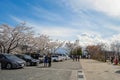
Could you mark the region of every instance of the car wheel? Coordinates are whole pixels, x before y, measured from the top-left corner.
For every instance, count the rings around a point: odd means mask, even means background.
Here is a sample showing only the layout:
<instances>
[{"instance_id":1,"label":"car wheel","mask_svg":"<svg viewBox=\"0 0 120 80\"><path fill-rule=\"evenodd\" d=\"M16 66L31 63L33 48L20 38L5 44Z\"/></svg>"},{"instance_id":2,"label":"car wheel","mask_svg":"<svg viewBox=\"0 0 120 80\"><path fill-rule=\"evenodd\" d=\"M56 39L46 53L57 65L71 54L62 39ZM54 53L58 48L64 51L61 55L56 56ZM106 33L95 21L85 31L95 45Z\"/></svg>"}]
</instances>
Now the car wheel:
<instances>
[{"instance_id":1,"label":"car wheel","mask_svg":"<svg viewBox=\"0 0 120 80\"><path fill-rule=\"evenodd\" d=\"M36 62L36 66L40 65L39 64L39 62Z\"/></svg>"},{"instance_id":2,"label":"car wheel","mask_svg":"<svg viewBox=\"0 0 120 80\"><path fill-rule=\"evenodd\" d=\"M9 63L7 63L6 67L7 69L11 69L12 67L13 66Z\"/></svg>"},{"instance_id":3,"label":"car wheel","mask_svg":"<svg viewBox=\"0 0 120 80\"><path fill-rule=\"evenodd\" d=\"M0 69L2 69L1 62L0 64Z\"/></svg>"}]
</instances>

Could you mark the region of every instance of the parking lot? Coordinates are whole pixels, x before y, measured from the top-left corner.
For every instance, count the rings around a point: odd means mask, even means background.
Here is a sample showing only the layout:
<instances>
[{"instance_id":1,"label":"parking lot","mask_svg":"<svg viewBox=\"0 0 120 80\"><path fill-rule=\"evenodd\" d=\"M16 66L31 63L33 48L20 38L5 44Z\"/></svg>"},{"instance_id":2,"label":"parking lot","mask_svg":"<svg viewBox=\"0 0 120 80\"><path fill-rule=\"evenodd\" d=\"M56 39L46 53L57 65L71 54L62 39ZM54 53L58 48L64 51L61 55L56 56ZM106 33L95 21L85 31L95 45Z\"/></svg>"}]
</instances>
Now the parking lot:
<instances>
[{"instance_id":1,"label":"parking lot","mask_svg":"<svg viewBox=\"0 0 120 80\"><path fill-rule=\"evenodd\" d=\"M54 62L52 63L52 67L48 68L44 68L43 65L44 64L40 64L37 66L32 66L23 68L25 69L21 69L5 70L0 70L0 80L71 80L71 76L75 77L75 79L77 74L74 74L73 76L72 72L77 72L80 68L81 70L80 62L78 62L74 61L74 62L71 60L66 60L68 61L58 62Z\"/></svg>"}]
</instances>

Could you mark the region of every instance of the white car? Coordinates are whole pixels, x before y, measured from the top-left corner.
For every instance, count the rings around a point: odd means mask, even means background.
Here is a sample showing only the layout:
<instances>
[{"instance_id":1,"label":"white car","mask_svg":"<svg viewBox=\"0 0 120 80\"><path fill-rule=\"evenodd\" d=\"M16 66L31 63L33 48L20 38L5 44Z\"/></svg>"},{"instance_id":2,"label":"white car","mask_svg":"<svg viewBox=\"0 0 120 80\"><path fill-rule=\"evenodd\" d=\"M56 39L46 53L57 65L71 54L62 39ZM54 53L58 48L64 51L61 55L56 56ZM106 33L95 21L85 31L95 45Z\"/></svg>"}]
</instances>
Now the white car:
<instances>
[{"instance_id":1,"label":"white car","mask_svg":"<svg viewBox=\"0 0 120 80\"><path fill-rule=\"evenodd\" d=\"M53 56L52 57L52 61L55 62L63 61L63 58L61 56L55 55Z\"/></svg>"},{"instance_id":2,"label":"white car","mask_svg":"<svg viewBox=\"0 0 120 80\"><path fill-rule=\"evenodd\" d=\"M67 55L63 54L61 57L64 59L62 60L67 60L71 58Z\"/></svg>"},{"instance_id":3,"label":"white car","mask_svg":"<svg viewBox=\"0 0 120 80\"><path fill-rule=\"evenodd\" d=\"M66 54L66 59L69 60L71 58L67 55Z\"/></svg>"}]
</instances>

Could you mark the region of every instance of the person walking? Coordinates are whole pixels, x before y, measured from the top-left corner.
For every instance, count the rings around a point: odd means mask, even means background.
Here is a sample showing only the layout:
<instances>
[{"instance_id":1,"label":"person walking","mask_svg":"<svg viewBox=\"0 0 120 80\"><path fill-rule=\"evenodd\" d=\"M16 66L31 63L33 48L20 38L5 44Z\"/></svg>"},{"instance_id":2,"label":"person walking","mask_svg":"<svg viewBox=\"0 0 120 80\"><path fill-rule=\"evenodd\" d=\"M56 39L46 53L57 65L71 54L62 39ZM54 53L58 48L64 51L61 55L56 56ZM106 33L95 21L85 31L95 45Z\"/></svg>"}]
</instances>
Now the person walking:
<instances>
[{"instance_id":1,"label":"person walking","mask_svg":"<svg viewBox=\"0 0 120 80\"><path fill-rule=\"evenodd\" d=\"M78 60L78 55L75 55L75 58L77 62Z\"/></svg>"},{"instance_id":2,"label":"person walking","mask_svg":"<svg viewBox=\"0 0 120 80\"><path fill-rule=\"evenodd\" d=\"M80 55L77 55L77 61L81 60L80 59Z\"/></svg>"},{"instance_id":3,"label":"person walking","mask_svg":"<svg viewBox=\"0 0 120 80\"><path fill-rule=\"evenodd\" d=\"M112 55L110 58L111 64L113 64L114 57Z\"/></svg>"},{"instance_id":4,"label":"person walking","mask_svg":"<svg viewBox=\"0 0 120 80\"><path fill-rule=\"evenodd\" d=\"M51 54L48 54L48 67L51 67Z\"/></svg>"},{"instance_id":5,"label":"person walking","mask_svg":"<svg viewBox=\"0 0 120 80\"><path fill-rule=\"evenodd\" d=\"M75 57L73 54L72 56L73 62L75 58Z\"/></svg>"},{"instance_id":6,"label":"person walking","mask_svg":"<svg viewBox=\"0 0 120 80\"><path fill-rule=\"evenodd\" d=\"M117 56L115 56L114 61L114 65L117 65L118 64L118 60Z\"/></svg>"},{"instance_id":7,"label":"person walking","mask_svg":"<svg viewBox=\"0 0 120 80\"><path fill-rule=\"evenodd\" d=\"M47 67L48 60L48 56L46 55L44 55L44 67Z\"/></svg>"}]
</instances>

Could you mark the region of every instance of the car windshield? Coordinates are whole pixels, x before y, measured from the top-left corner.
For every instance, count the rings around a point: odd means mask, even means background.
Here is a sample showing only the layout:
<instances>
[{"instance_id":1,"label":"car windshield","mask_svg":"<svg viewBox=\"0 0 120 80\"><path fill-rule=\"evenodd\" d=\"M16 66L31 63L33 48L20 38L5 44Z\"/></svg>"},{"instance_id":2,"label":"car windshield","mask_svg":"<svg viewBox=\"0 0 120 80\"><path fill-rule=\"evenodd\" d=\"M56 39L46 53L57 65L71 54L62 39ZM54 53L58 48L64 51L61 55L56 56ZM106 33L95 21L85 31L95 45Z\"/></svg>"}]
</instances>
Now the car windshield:
<instances>
[{"instance_id":1,"label":"car windshield","mask_svg":"<svg viewBox=\"0 0 120 80\"><path fill-rule=\"evenodd\" d=\"M6 58L11 59L19 60L19 58L13 55L6 55Z\"/></svg>"},{"instance_id":2,"label":"car windshield","mask_svg":"<svg viewBox=\"0 0 120 80\"><path fill-rule=\"evenodd\" d=\"M28 59L32 59L32 57L28 55L24 55L25 58Z\"/></svg>"}]
</instances>

